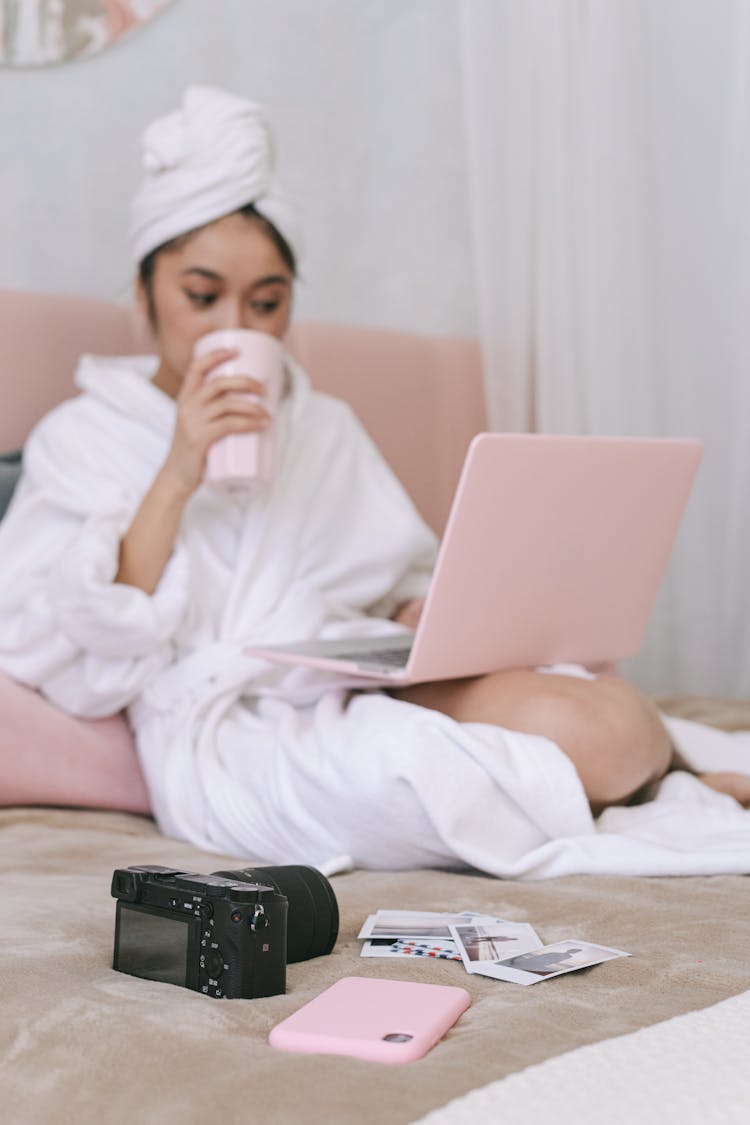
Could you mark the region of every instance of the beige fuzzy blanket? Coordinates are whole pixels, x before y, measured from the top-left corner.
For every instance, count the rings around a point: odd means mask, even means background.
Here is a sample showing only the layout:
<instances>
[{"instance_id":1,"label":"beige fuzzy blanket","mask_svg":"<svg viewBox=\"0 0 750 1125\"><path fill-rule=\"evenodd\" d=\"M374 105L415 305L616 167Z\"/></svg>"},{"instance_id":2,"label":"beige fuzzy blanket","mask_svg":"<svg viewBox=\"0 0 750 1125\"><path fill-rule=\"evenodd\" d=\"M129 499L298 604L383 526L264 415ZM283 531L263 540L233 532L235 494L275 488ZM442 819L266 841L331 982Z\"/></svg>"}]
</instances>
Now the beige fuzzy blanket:
<instances>
[{"instance_id":1,"label":"beige fuzzy blanket","mask_svg":"<svg viewBox=\"0 0 750 1125\"><path fill-rule=\"evenodd\" d=\"M438 872L353 872L333 880L342 913L341 936L332 956L289 966L287 995L252 1001L214 1001L177 987L129 977L111 970L114 905L108 889L113 867L152 862L203 872L247 863L234 857L210 855L159 835L150 819L113 813L17 808L0 811L0 921L2 1004L0 1019L0 1084L3 1119L14 1125L108 1125L216 1121L390 1125L409 1123L477 1087L582 1046L597 1043L724 1000L747 990L750 940L750 880L739 876L657 879L577 877L533 883L507 883L479 875ZM460 984L471 992L473 1004L440 1044L415 1065L392 1067L333 1057L299 1056L273 1050L266 1041L269 1028L341 976L353 974ZM532 922L545 943L572 936L627 950L632 956L526 988L469 976L455 962L362 960L356 934L367 913L379 908L472 909ZM671 700L670 711L730 728L750 728L750 706L718 701Z\"/></svg>"}]
</instances>

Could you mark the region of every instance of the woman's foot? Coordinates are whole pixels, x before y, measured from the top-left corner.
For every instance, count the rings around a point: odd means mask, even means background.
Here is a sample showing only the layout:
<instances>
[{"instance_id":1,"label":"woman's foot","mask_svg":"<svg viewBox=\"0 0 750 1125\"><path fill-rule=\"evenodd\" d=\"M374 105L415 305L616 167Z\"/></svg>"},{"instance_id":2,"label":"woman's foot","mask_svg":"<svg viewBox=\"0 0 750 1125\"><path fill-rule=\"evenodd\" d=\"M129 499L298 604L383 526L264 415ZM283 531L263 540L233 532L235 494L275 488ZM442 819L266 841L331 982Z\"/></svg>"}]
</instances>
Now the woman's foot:
<instances>
[{"instance_id":1,"label":"woman's foot","mask_svg":"<svg viewBox=\"0 0 750 1125\"><path fill-rule=\"evenodd\" d=\"M717 791L729 795L739 802L744 808L750 808L750 776L731 772L713 772L697 774L699 778L704 784Z\"/></svg>"}]
</instances>

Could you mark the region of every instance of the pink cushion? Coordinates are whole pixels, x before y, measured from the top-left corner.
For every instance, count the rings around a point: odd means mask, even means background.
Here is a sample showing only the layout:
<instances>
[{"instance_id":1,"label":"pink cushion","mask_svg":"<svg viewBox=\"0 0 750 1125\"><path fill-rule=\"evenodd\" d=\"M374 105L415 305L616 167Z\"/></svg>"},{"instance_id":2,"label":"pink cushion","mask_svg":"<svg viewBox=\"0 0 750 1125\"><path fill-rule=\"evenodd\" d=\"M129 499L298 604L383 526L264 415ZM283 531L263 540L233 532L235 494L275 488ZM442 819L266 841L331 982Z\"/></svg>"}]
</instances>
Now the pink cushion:
<instances>
[{"instance_id":1,"label":"pink cushion","mask_svg":"<svg viewBox=\"0 0 750 1125\"><path fill-rule=\"evenodd\" d=\"M129 354L148 349L148 330L134 309L99 301L67 296L0 291L0 400L4 404L0 416L0 451L7 451L21 446L31 428L42 415L74 392L73 375L79 357L84 351L99 354Z\"/></svg>"},{"instance_id":2,"label":"pink cushion","mask_svg":"<svg viewBox=\"0 0 750 1125\"><path fill-rule=\"evenodd\" d=\"M418 336L372 328L308 323L291 329L290 348L310 374L316 387L349 402L429 524L440 534L443 530L469 440L486 426L479 347L476 341L450 338Z\"/></svg>"},{"instance_id":3,"label":"pink cushion","mask_svg":"<svg viewBox=\"0 0 750 1125\"><path fill-rule=\"evenodd\" d=\"M0 782L0 804L69 804L144 812L150 808L147 793L138 764L132 734L124 718L119 716L94 721L74 719L53 706L37 693L16 683L0 672L0 756L2 763Z\"/></svg>"}]
</instances>

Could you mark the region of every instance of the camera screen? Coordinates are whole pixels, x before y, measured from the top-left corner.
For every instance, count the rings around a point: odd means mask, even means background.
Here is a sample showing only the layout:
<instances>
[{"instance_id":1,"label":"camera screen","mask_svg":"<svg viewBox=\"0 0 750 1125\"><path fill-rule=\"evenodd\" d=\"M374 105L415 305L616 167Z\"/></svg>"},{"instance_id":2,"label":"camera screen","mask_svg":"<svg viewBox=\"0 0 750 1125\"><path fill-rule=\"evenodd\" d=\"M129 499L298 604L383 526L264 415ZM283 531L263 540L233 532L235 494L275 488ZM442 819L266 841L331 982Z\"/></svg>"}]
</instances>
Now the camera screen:
<instances>
[{"instance_id":1,"label":"camera screen","mask_svg":"<svg viewBox=\"0 0 750 1125\"><path fill-rule=\"evenodd\" d=\"M190 919L175 918L147 913L120 903L117 955L117 968L123 972L140 977L183 986L187 984L187 957Z\"/></svg>"}]
</instances>

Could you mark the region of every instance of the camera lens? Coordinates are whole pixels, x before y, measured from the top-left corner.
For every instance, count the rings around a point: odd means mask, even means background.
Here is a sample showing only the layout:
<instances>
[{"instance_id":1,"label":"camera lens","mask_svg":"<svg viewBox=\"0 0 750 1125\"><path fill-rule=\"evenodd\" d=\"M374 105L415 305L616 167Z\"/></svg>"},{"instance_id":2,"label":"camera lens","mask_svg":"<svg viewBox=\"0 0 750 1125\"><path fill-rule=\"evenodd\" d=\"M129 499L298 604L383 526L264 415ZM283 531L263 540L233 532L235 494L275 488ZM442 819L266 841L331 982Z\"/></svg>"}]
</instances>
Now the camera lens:
<instances>
[{"instance_id":1,"label":"camera lens","mask_svg":"<svg viewBox=\"0 0 750 1125\"><path fill-rule=\"evenodd\" d=\"M269 885L288 898L287 936L287 962L292 963L330 953L337 939L339 926L339 914L337 902L332 886L326 877L316 869L308 866L283 865L216 872L212 874L229 879Z\"/></svg>"}]
</instances>

